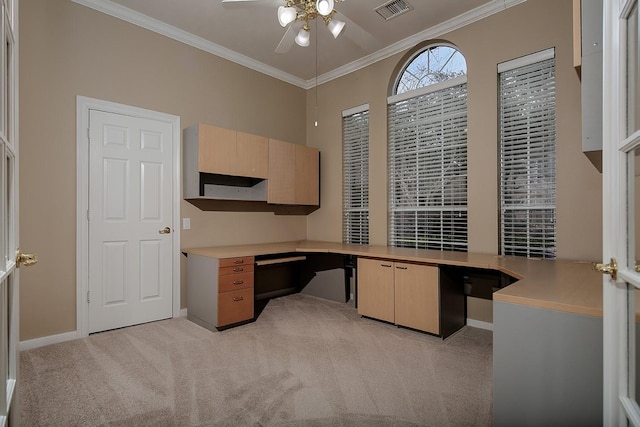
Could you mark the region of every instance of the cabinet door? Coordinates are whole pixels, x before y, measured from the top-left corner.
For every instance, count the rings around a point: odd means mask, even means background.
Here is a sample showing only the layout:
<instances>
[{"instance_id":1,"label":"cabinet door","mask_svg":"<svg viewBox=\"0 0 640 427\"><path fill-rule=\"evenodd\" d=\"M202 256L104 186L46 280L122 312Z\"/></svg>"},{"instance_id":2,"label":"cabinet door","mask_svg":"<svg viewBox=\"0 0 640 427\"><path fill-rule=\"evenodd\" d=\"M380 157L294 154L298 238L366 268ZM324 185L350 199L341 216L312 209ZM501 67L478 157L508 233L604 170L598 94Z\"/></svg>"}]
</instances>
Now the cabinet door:
<instances>
[{"instance_id":1,"label":"cabinet door","mask_svg":"<svg viewBox=\"0 0 640 427\"><path fill-rule=\"evenodd\" d=\"M269 165L268 174L267 197L268 203L279 204L295 204L295 144L269 139Z\"/></svg>"},{"instance_id":2,"label":"cabinet door","mask_svg":"<svg viewBox=\"0 0 640 427\"><path fill-rule=\"evenodd\" d=\"M399 263L395 263L394 269L395 283L395 323L404 326L436 334L440 333L439 320L439 280L438 267L432 266Z\"/></svg>"},{"instance_id":3,"label":"cabinet door","mask_svg":"<svg viewBox=\"0 0 640 427\"><path fill-rule=\"evenodd\" d=\"M236 175L236 131L216 127L204 124L199 124L198 153L198 170L202 172L229 175Z\"/></svg>"},{"instance_id":4,"label":"cabinet door","mask_svg":"<svg viewBox=\"0 0 640 427\"><path fill-rule=\"evenodd\" d=\"M268 178L268 138L261 136L249 134L241 132L237 132L236 139L236 150L237 162L236 175L245 177L264 178Z\"/></svg>"},{"instance_id":5,"label":"cabinet door","mask_svg":"<svg viewBox=\"0 0 640 427\"><path fill-rule=\"evenodd\" d=\"M295 155L296 159L295 172L295 203L301 205L319 205L319 152L317 149L300 145L295 146L296 151Z\"/></svg>"},{"instance_id":6,"label":"cabinet door","mask_svg":"<svg viewBox=\"0 0 640 427\"><path fill-rule=\"evenodd\" d=\"M373 259L359 258L357 267L358 293L358 314L390 322L394 322L394 275L393 262Z\"/></svg>"}]
</instances>

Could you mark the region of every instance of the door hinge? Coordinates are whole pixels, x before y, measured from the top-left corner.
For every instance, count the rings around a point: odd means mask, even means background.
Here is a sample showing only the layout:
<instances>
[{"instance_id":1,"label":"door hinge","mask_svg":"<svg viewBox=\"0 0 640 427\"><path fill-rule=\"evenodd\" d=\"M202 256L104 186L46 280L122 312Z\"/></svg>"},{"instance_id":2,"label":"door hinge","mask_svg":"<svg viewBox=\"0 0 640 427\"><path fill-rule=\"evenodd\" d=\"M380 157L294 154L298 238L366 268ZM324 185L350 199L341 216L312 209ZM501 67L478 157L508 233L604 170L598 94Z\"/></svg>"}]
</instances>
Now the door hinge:
<instances>
[{"instance_id":1,"label":"door hinge","mask_svg":"<svg viewBox=\"0 0 640 427\"><path fill-rule=\"evenodd\" d=\"M90 291L87 291L87 303L90 303Z\"/></svg>"},{"instance_id":2,"label":"door hinge","mask_svg":"<svg viewBox=\"0 0 640 427\"><path fill-rule=\"evenodd\" d=\"M91 211L87 210L87 221L90 221L90 212Z\"/></svg>"},{"instance_id":3,"label":"door hinge","mask_svg":"<svg viewBox=\"0 0 640 427\"><path fill-rule=\"evenodd\" d=\"M87 138L90 143L90 128L87 128Z\"/></svg>"}]
</instances>

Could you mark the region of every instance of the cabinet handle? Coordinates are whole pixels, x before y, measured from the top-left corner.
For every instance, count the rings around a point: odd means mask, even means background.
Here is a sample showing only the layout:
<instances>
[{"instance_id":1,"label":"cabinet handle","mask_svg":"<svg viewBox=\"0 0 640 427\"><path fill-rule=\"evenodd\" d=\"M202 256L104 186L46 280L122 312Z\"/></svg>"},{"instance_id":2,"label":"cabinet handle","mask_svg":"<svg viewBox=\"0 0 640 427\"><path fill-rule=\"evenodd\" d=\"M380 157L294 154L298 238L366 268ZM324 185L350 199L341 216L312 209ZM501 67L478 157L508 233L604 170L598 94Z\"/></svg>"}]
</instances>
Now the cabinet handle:
<instances>
[{"instance_id":1,"label":"cabinet handle","mask_svg":"<svg viewBox=\"0 0 640 427\"><path fill-rule=\"evenodd\" d=\"M244 262L244 260L242 259L237 259L232 262L235 264L243 264Z\"/></svg>"},{"instance_id":2,"label":"cabinet handle","mask_svg":"<svg viewBox=\"0 0 640 427\"><path fill-rule=\"evenodd\" d=\"M244 298L241 296L237 297L234 297L233 300L234 302L238 302L243 301Z\"/></svg>"},{"instance_id":3,"label":"cabinet handle","mask_svg":"<svg viewBox=\"0 0 640 427\"><path fill-rule=\"evenodd\" d=\"M397 269L403 270L407 270L408 268L409 267L396 266Z\"/></svg>"},{"instance_id":4,"label":"cabinet handle","mask_svg":"<svg viewBox=\"0 0 640 427\"><path fill-rule=\"evenodd\" d=\"M389 264L381 264L381 268L382 267L390 268L392 266Z\"/></svg>"},{"instance_id":5,"label":"cabinet handle","mask_svg":"<svg viewBox=\"0 0 640 427\"><path fill-rule=\"evenodd\" d=\"M232 270L235 272L242 272L244 271L243 267L237 267Z\"/></svg>"},{"instance_id":6,"label":"cabinet handle","mask_svg":"<svg viewBox=\"0 0 640 427\"><path fill-rule=\"evenodd\" d=\"M238 281L233 281L233 285L240 285L244 283L244 281L242 280L236 280Z\"/></svg>"}]
</instances>

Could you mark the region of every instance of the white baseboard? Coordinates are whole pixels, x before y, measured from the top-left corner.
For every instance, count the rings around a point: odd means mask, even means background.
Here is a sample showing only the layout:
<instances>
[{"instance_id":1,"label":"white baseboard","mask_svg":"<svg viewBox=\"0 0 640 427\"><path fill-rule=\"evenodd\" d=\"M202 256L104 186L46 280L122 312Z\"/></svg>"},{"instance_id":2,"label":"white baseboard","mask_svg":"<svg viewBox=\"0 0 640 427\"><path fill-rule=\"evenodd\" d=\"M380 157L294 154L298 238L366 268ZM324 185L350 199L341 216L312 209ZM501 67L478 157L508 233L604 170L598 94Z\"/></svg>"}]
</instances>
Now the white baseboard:
<instances>
[{"instance_id":1,"label":"white baseboard","mask_svg":"<svg viewBox=\"0 0 640 427\"><path fill-rule=\"evenodd\" d=\"M54 335L43 337L25 341L21 341L18 346L20 351L32 349L52 344L55 344L76 339L80 338L80 333L77 331L70 332Z\"/></svg>"},{"instance_id":2,"label":"white baseboard","mask_svg":"<svg viewBox=\"0 0 640 427\"><path fill-rule=\"evenodd\" d=\"M181 309L180 312L179 316L182 317L186 317L187 315L187 308L183 308L185 309Z\"/></svg>"},{"instance_id":3,"label":"white baseboard","mask_svg":"<svg viewBox=\"0 0 640 427\"><path fill-rule=\"evenodd\" d=\"M467 318L466 322L467 326L469 326L481 329L489 330L493 331L493 323L486 322Z\"/></svg>"}]
</instances>

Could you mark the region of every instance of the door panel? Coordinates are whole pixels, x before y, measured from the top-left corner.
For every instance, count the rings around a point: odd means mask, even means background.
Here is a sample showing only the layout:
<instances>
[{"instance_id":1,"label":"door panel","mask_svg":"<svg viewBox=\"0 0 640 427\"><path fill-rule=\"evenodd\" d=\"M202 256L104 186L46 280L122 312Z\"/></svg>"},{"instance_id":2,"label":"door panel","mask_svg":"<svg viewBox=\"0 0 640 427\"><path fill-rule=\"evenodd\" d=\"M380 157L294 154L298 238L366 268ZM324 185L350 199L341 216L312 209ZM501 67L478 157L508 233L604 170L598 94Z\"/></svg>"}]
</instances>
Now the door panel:
<instances>
[{"instance_id":1,"label":"door panel","mask_svg":"<svg viewBox=\"0 0 640 427\"><path fill-rule=\"evenodd\" d=\"M19 273L16 267L16 256L19 241L18 230L18 141L16 136L17 120L16 102L18 89L15 79L15 71L14 56L17 51L17 33L14 33L18 10L18 0L4 0L0 9L0 34L2 38L0 46L0 129L0 212L0 275L0 427L7 425L18 425L20 415L16 409L16 399L18 383L18 376L19 302Z\"/></svg>"},{"instance_id":2,"label":"door panel","mask_svg":"<svg viewBox=\"0 0 640 427\"><path fill-rule=\"evenodd\" d=\"M172 224L172 128L169 123L92 110L90 114L89 265L89 333L172 317L172 233L163 231Z\"/></svg>"},{"instance_id":3,"label":"door panel","mask_svg":"<svg viewBox=\"0 0 640 427\"><path fill-rule=\"evenodd\" d=\"M637 403L636 366L636 300L640 283L640 274L636 268L638 240L635 235L638 231L637 210L640 169L638 165L640 150L640 122L639 118L640 92L638 86L639 67L638 60L638 0L605 0L603 14L604 41L603 78L603 258L610 261L608 275L603 280L603 333L604 425L640 425L640 408Z\"/></svg>"}]
</instances>

